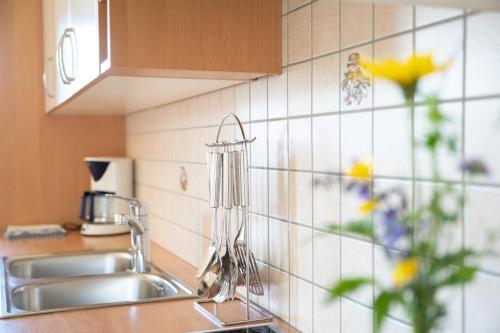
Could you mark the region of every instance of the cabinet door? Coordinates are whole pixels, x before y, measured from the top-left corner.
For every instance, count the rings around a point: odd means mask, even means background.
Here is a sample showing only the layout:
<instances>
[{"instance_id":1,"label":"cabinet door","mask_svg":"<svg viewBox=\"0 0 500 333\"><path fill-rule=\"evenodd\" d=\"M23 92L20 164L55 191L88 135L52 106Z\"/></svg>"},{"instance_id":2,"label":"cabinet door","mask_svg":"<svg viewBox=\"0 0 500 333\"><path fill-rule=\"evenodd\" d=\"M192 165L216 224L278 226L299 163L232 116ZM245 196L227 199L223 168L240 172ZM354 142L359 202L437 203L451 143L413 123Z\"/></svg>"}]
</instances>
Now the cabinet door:
<instances>
[{"instance_id":1,"label":"cabinet door","mask_svg":"<svg viewBox=\"0 0 500 333\"><path fill-rule=\"evenodd\" d=\"M51 28L55 53L54 103L49 104L52 108L62 103L72 96L87 84L99 75L99 50L97 4L97 0L43 0L51 4L51 14L44 18L44 24Z\"/></svg>"},{"instance_id":2,"label":"cabinet door","mask_svg":"<svg viewBox=\"0 0 500 333\"><path fill-rule=\"evenodd\" d=\"M75 45L69 24L70 4L69 0L52 0L54 9L53 14L54 35L56 46L56 67L55 94L56 104L59 105L69 98L75 92L73 83L75 75L77 75Z\"/></svg>"},{"instance_id":3,"label":"cabinet door","mask_svg":"<svg viewBox=\"0 0 500 333\"><path fill-rule=\"evenodd\" d=\"M44 68L43 79L45 95L45 111L52 109L56 104L56 82L57 78L56 63L56 39L54 23L54 0L43 0L43 20Z\"/></svg>"},{"instance_id":4,"label":"cabinet door","mask_svg":"<svg viewBox=\"0 0 500 333\"><path fill-rule=\"evenodd\" d=\"M99 41L98 18L98 0L69 0L70 7L68 27L73 30L76 47L76 77L72 84L75 91L79 90L94 79L99 75Z\"/></svg>"}]
</instances>

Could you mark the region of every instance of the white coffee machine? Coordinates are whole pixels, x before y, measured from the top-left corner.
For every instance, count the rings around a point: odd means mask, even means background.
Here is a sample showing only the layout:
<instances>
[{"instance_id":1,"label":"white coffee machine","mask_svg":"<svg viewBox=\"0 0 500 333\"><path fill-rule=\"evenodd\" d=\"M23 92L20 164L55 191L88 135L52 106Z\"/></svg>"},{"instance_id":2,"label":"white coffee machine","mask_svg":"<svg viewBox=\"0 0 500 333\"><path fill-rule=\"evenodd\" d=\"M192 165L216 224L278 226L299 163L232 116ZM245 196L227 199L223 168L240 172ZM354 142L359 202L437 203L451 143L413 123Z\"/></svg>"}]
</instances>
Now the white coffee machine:
<instances>
[{"instance_id":1,"label":"white coffee machine","mask_svg":"<svg viewBox=\"0 0 500 333\"><path fill-rule=\"evenodd\" d=\"M86 157L84 160L91 174L91 191L87 191L83 193L80 206L80 218L86 220L81 229L81 234L89 236L112 235L128 233L129 229L128 225L120 224L115 220L118 214L124 214L128 212L128 207L126 202L122 200L118 200L106 195L109 194L114 194L127 197L133 196L133 160L129 158L101 157Z\"/></svg>"}]
</instances>

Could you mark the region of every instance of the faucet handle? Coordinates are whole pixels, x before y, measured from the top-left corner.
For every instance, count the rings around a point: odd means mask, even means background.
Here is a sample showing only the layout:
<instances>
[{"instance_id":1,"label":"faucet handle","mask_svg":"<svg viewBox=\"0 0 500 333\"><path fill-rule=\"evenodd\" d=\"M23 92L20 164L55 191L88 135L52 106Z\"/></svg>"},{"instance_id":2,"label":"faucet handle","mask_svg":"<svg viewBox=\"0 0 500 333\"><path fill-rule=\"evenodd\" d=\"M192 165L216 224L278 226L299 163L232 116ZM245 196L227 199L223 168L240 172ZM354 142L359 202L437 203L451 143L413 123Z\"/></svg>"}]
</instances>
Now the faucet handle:
<instances>
[{"instance_id":1,"label":"faucet handle","mask_svg":"<svg viewBox=\"0 0 500 333\"><path fill-rule=\"evenodd\" d=\"M118 214L114 214L114 220L113 218L114 223L119 224L128 224L128 215L126 214L120 214L116 213Z\"/></svg>"}]
</instances>

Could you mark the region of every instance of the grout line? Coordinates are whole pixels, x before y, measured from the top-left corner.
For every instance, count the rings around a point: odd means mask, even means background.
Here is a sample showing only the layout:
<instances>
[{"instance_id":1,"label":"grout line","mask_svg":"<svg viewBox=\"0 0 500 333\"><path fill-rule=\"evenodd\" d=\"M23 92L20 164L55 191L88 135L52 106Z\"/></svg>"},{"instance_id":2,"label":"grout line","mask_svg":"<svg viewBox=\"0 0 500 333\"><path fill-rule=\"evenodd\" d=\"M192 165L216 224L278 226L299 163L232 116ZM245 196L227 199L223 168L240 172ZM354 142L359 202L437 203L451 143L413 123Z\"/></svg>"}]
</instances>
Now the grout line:
<instances>
[{"instance_id":1,"label":"grout line","mask_svg":"<svg viewBox=\"0 0 500 333\"><path fill-rule=\"evenodd\" d=\"M463 58L462 63L462 97L466 97L466 81L467 77L466 75L467 53L467 17L464 17L463 22L463 33L462 54ZM465 135L466 105L465 101L462 102L461 135L461 154L462 160L465 159L466 154L465 147ZM462 333L465 333L466 318L465 287L463 283L461 286L461 325L462 325L461 329ZM461 206L461 230L462 234L461 241L462 249L466 248L465 247L465 206L463 203ZM466 185L465 172L462 172L461 177L462 184L461 189L462 198L466 200L465 196L466 192Z\"/></svg>"},{"instance_id":2,"label":"grout line","mask_svg":"<svg viewBox=\"0 0 500 333\"><path fill-rule=\"evenodd\" d=\"M338 131L339 157L338 155L339 163L339 171L343 170L342 169L342 120L344 113L341 113L342 107L342 91L341 87L342 77L342 60L339 55L338 68L338 74L339 78L338 83L338 91L339 95L338 102L338 108L339 112L338 121ZM339 27L338 31L339 49L342 43L342 17L341 13L342 9L342 0L338 0L338 13ZM341 281L343 277L342 270L343 265L342 258L342 243L343 237L339 237L339 276ZM342 227L342 212L343 212L342 208L343 196L342 191L339 191L339 228L341 235L343 230ZM343 316L342 317L343 303L342 298L340 298L339 303L339 332L343 331L342 330ZM340 187L342 188L343 179L339 176Z\"/></svg>"},{"instance_id":3,"label":"grout line","mask_svg":"<svg viewBox=\"0 0 500 333\"><path fill-rule=\"evenodd\" d=\"M372 84L370 88L372 93L371 96L371 105L372 109L371 116L371 161L374 161L374 157L375 135L374 131L375 129L375 119L374 114L375 112L373 108L375 104L375 81L373 75L371 75L371 80ZM371 250L372 248L371 259L371 266L372 280L371 284L372 292L372 304L375 304L376 297L375 280L375 238L374 230L372 233ZM371 1L372 17L372 40L375 41L375 5L373 1ZM375 60L375 44L374 41L371 45L371 58ZM371 191L374 192L374 185L375 179L372 177L370 181ZM372 320L375 324L376 312L372 311ZM374 226L374 213L371 213L371 222ZM372 326L373 333L375 333L375 325Z\"/></svg>"},{"instance_id":4,"label":"grout line","mask_svg":"<svg viewBox=\"0 0 500 333\"><path fill-rule=\"evenodd\" d=\"M314 169L314 149L313 120L312 115L314 112L314 67L315 65L313 60L311 60L310 83L311 87L310 92L310 112L311 116L310 121L310 155L311 169ZM315 280L314 268L315 260L315 254L314 247L315 241L314 232L312 229L310 234L311 238L311 276L313 283ZM310 44L311 48L310 50L311 58L314 54L314 50L313 13L313 4L311 4L310 27ZM315 323L314 319L315 307L315 301L314 284L313 284L311 292L312 293L311 298L311 314L312 332L316 331L315 330ZM312 226L313 224L314 214L313 205L314 201L313 182L313 175L311 174L309 178L310 184L311 196L310 200L311 206L311 214L309 217Z\"/></svg>"},{"instance_id":5,"label":"grout line","mask_svg":"<svg viewBox=\"0 0 500 333\"><path fill-rule=\"evenodd\" d=\"M284 117L280 117L269 119L269 121L276 121L292 119L299 119L309 117L314 117L312 118L353 113L358 113L374 111L383 111L403 108L407 108L407 104L393 104L381 106L376 106L369 108L350 109L339 111L339 110L327 112L298 115ZM126 133L126 136L134 136L159 133L172 132L180 132L188 130L214 128L218 128L217 124L213 125L208 125L184 127L156 130L132 132ZM439 104L457 103L495 99L500 98L500 94L487 94L489 95L470 96L466 97L464 96L457 98L447 98L439 100ZM242 124L257 123L268 121L268 119L257 119L259 120L242 121ZM415 107L425 106L424 101L415 101ZM232 126L235 124L229 123L222 126Z\"/></svg>"},{"instance_id":6,"label":"grout line","mask_svg":"<svg viewBox=\"0 0 500 333\"><path fill-rule=\"evenodd\" d=\"M266 83L266 118L269 119L269 78L267 78ZM269 169L269 154L270 156L269 147L269 122L266 122L266 132L267 138L266 142L267 148L266 146L267 156L267 166ZM270 300L271 302L270 293L271 284L270 282L271 278L270 274L270 270L268 268L268 287L267 285L268 293L268 298L267 302L268 306L268 311L270 308ZM269 259L269 238L270 240L269 231L269 217L266 218L267 224L267 256ZM268 193L267 208L267 212L269 216L269 171L267 171L267 189Z\"/></svg>"}]
</instances>

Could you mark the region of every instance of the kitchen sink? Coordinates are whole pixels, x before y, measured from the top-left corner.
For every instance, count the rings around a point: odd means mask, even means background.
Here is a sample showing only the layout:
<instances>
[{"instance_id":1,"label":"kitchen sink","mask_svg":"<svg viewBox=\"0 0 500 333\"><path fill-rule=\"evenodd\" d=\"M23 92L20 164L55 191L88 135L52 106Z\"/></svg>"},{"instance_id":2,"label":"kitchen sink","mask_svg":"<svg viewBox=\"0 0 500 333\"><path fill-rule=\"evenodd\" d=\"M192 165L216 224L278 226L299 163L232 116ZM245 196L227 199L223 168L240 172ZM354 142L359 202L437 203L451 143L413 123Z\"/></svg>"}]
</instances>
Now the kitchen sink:
<instances>
[{"instance_id":1,"label":"kitchen sink","mask_svg":"<svg viewBox=\"0 0 500 333\"><path fill-rule=\"evenodd\" d=\"M141 301L155 298L176 296L178 292L177 288L167 280L157 275L133 273L121 273L119 274L72 278L64 280L30 284L17 287L12 290L12 303L16 308L27 311L40 311L82 306Z\"/></svg>"},{"instance_id":2,"label":"kitchen sink","mask_svg":"<svg viewBox=\"0 0 500 333\"><path fill-rule=\"evenodd\" d=\"M138 273L131 270L132 264L132 257L130 252L124 251L92 252L65 254L3 257L0 263L0 318L5 318L43 313L64 311L77 309L132 304L196 297L194 292L176 279L153 264L150 264L151 270L147 273Z\"/></svg>"},{"instance_id":3,"label":"kitchen sink","mask_svg":"<svg viewBox=\"0 0 500 333\"><path fill-rule=\"evenodd\" d=\"M26 279L51 278L56 277L107 274L128 271L132 266L132 257L130 253L126 251L115 251L112 252L78 253L70 254L9 257L7 263L8 274L12 277Z\"/></svg>"}]
</instances>

